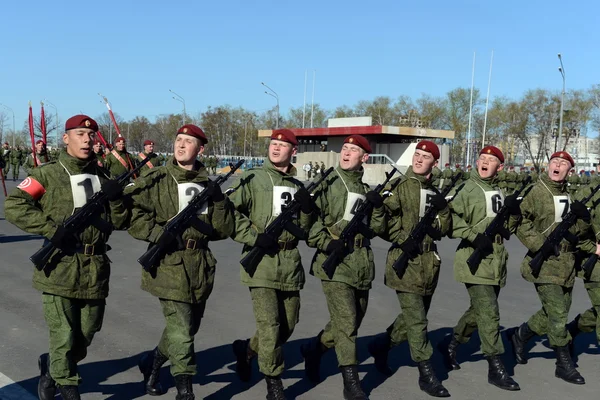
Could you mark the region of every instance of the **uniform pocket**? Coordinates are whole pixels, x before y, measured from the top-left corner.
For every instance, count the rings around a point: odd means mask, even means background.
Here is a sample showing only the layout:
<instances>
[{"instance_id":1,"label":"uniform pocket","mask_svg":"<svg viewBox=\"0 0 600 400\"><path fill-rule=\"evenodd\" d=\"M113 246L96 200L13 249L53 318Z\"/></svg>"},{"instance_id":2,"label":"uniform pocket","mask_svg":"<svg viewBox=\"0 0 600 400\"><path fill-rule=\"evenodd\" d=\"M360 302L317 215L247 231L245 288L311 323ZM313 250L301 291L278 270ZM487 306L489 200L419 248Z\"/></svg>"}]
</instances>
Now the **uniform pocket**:
<instances>
[{"instance_id":1,"label":"uniform pocket","mask_svg":"<svg viewBox=\"0 0 600 400\"><path fill-rule=\"evenodd\" d=\"M50 328L55 327L60 327L62 319L61 316L62 314L57 306L56 301L56 297L53 295L43 293L42 296L43 310L45 319L47 323Z\"/></svg>"}]
</instances>

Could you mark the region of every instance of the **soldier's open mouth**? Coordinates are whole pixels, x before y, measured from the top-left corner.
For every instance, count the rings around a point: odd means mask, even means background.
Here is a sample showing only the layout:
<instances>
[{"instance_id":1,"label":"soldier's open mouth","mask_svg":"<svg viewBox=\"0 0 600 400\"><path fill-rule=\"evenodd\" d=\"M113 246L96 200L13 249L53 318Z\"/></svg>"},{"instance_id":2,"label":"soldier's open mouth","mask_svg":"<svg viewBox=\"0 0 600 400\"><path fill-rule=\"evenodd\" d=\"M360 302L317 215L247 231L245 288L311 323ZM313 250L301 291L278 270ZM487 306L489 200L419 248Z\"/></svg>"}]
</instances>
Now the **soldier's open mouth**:
<instances>
[{"instance_id":1,"label":"soldier's open mouth","mask_svg":"<svg viewBox=\"0 0 600 400\"><path fill-rule=\"evenodd\" d=\"M558 175L559 174L559 170L553 170L553 174L556 175Z\"/></svg>"},{"instance_id":2,"label":"soldier's open mouth","mask_svg":"<svg viewBox=\"0 0 600 400\"><path fill-rule=\"evenodd\" d=\"M486 167L482 167L482 171L486 171L489 169Z\"/></svg>"}]
</instances>

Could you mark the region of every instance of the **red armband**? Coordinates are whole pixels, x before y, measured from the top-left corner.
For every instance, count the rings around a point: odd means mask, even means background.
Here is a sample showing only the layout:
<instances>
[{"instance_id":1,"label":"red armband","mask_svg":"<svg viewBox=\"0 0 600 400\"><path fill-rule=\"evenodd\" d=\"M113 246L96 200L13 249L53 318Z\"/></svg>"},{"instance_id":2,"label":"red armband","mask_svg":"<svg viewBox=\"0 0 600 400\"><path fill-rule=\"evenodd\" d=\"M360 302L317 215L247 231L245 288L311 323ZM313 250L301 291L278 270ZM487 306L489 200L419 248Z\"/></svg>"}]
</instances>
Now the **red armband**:
<instances>
[{"instance_id":1,"label":"red armband","mask_svg":"<svg viewBox=\"0 0 600 400\"><path fill-rule=\"evenodd\" d=\"M38 200L40 198L44 195L46 191L44 187L36 180L31 177L28 177L20 183L17 187L22 190L29 194L34 200Z\"/></svg>"}]
</instances>

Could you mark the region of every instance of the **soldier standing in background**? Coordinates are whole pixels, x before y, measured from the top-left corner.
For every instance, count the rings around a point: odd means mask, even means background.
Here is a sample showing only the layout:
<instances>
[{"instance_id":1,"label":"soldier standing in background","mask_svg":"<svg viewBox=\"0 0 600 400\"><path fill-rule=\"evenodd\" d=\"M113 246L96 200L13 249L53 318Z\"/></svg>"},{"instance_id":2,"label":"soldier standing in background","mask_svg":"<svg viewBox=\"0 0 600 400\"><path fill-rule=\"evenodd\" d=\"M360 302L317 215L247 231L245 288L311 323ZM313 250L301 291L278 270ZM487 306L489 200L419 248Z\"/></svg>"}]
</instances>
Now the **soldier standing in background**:
<instances>
[{"instance_id":1,"label":"soldier standing in background","mask_svg":"<svg viewBox=\"0 0 600 400\"><path fill-rule=\"evenodd\" d=\"M112 177L116 177L134 168L134 163L133 159L126 149L126 141L124 137L120 136L115 141L114 147L106 157L104 163L105 167L110 173Z\"/></svg>"},{"instance_id":2,"label":"soldier standing in background","mask_svg":"<svg viewBox=\"0 0 600 400\"><path fill-rule=\"evenodd\" d=\"M2 157L5 163L4 170L4 175L5 179L8 179L8 173L10 169L11 162L10 161L10 156L12 151L8 142L3 143L2 152Z\"/></svg>"},{"instance_id":3,"label":"soldier standing in background","mask_svg":"<svg viewBox=\"0 0 600 400\"><path fill-rule=\"evenodd\" d=\"M20 167L23 163L24 158L26 155L21 148L21 146L17 146L17 149L12 150L10 154L10 162L12 166L13 174L13 181L17 181L15 180L19 178L19 171Z\"/></svg>"},{"instance_id":4,"label":"soldier standing in background","mask_svg":"<svg viewBox=\"0 0 600 400\"><path fill-rule=\"evenodd\" d=\"M449 163L446 163L444 169L442 173L442 190L446 190L444 189L451 184L453 173Z\"/></svg>"},{"instance_id":5,"label":"soldier standing in background","mask_svg":"<svg viewBox=\"0 0 600 400\"><path fill-rule=\"evenodd\" d=\"M568 176L567 181L567 189L568 193L572 196L576 193L579 188L579 178L577 174L575 173L575 169L571 169Z\"/></svg>"},{"instance_id":6,"label":"soldier standing in background","mask_svg":"<svg viewBox=\"0 0 600 400\"><path fill-rule=\"evenodd\" d=\"M36 152L28 155L24 166L25 171L29 174L37 165L38 167L48 162L49 161L45 144L42 140L38 140L35 146L36 148ZM35 156L35 162L33 161Z\"/></svg>"},{"instance_id":7,"label":"soldier standing in background","mask_svg":"<svg viewBox=\"0 0 600 400\"><path fill-rule=\"evenodd\" d=\"M149 161L142 167L142 171L148 170L162 165L162 157L155 153L154 152L154 147L155 143L151 140L145 140L143 144L144 146L144 151L138 154L138 162L142 162L145 158L150 157L150 161Z\"/></svg>"}]
</instances>

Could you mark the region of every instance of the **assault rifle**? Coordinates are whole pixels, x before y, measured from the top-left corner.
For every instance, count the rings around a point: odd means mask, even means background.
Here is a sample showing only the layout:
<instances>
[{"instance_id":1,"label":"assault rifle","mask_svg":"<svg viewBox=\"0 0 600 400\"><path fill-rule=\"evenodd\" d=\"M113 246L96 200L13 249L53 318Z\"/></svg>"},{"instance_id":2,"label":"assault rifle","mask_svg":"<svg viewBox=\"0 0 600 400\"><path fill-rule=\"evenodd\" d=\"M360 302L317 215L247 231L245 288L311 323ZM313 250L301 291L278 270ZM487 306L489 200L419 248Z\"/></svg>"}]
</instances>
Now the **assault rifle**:
<instances>
[{"instance_id":1,"label":"assault rifle","mask_svg":"<svg viewBox=\"0 0 600 400\"><path fill-rule=\"evenodd\" d=\"M300 209L300 203L293 199L289 204L265 229L264 233L274 238L279 238L285 229L298 239L305 239L305 235L304 231L292 222ZM241 259L241 264L245 271L252 277L261 261L268 250L260 247L254 247ZM306 189L310 194L323 182L334 169L332 166L324 172L319 180L310 184Z\"/></svg>"},{"instance_id":2,"label":"assault rifle","mask_svg":"<svg viewBox=\"0 0 600 400\"><path fill-rule=\"evenodd\" d=\"M554 246L555 256L559 256L558 246L563 239L569 240L569 236L573 236L568 230L576 223L577 219L576 215L570 210L562 219L562 220L549 235L541 248L548 246ZM534 257L530 260L529 264L533 276L538 278L542 266L547 256L540 251L538 251ZM600 188L600 185L597 185L586 198L581 201L584 205L588 203ZM592 263L592 268L588 268L590 275L593 268L593 264ZM586 260L586 266L590 260Z\"/></svg>"},{"instance_id":3,"label":"assault rifle","mask_svg":"<svg viewBox=\"0 0 600 400\"><path fill-rule=\"evenodd\" d=\"M425 212L425 214L420 220L410 233L408 237L405 241L411 240L417 243L422 243L427 233L432 229L432 225L437 215L437 212L433 206L429 206ZM405 252L403 252L400 257L398 257L392 266L398 277L402 279L408 267L408 263L411 258L412 257ZM445 198L461 177L462 176L458 174L452 177L451 183L441 192L437 192Z\"/></svg>"},{"instance_id":4,"label":"assault rifle","mask_svg":"<svg viewBox=\"0 0 600 400\"><path fill-rule=\"evenodd\" d=\"M197 214L210 199L207 190L203 190L195 195L184 209L172 218L164 225L162 235L155 244L150 245L148 249L143 255L138 258L138 262L142 265L143 269L148 272L153 272L159 262L174 240L186 230L190 225L204 234L209 235L213 232L213 228L199 219ZM230 163L230 170L227 174L218 176L213 182L220 186L243 164L245 160L240 160L234 165Z\"/></svg>"},{"instance_id":5,"label":"assault rifle","mask_svg":"<svg viewBox=\"0 0 600 400\"><path fill-rule=\"evenodd\" d=\"M86 203L73 214L66 219L63 224L65 230L73 235L81 234L89 225L93 224L92 220L97 218L98 212L103 209L108 201L108 196L102 189L93 195ZM30 259L38 270L43 270L57 248L48 240L39 250L30 257ZM122 186L129 183L131 177L139 172L144 165L151 159L147 156L137 167L129 171L125 172L113 180L117 182ZM109 229L108 226L105 230Z\"/></svg>"},{"instance_id":6,"label":"assault rifle","mask_svg":"<svg viewBox=\"0 0 600 400\"><path fill-rule=\"evenodd\" d=\"M494 218L482 234L489 238L493 239L497 234L501 234L504 239L508 240L511 234L503 227L509 218L509 210L505 203L497 213ZM475 250L467 260L467 264L472 274L474 276L484 256L484 254L480 248L475 248ZM528 175L525 181L518 191L515 192L517 199L521 193L525 190L531 181L531 177Z\"/></svg>"},{"instance_id":7,"label":"assault rifle","mask_svg":"<svg viewBox=\"0 0 600 400\"><path fill-rule=\"evenodd\" d=\"M322 267L330 279L332 279L336 269L341 260L348 254L353 252L354 248L354 239L359 232L364 236L370 236L373 232L363 223L363 219L371 213L373 206L370 202L364 201L359 204L355 211L353 216L341 233L339 239L343 241L345 245L342 249L332 252L327 258ZM375 192L381 193L397 170L395 167L394 169L386 174L386 180L374 189ZM392 188L396 186L400 180L398 180Z\"/></svg>"}]
</instances>

